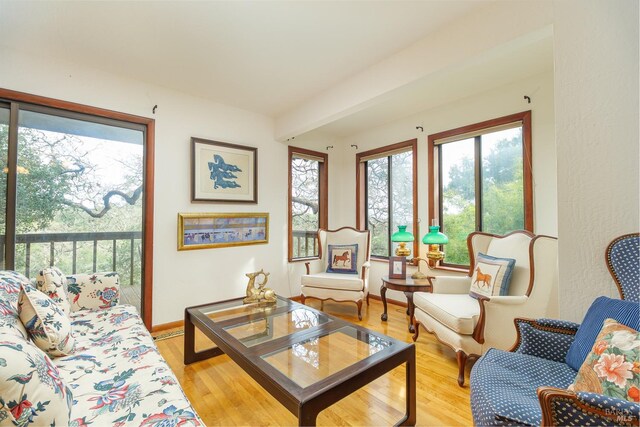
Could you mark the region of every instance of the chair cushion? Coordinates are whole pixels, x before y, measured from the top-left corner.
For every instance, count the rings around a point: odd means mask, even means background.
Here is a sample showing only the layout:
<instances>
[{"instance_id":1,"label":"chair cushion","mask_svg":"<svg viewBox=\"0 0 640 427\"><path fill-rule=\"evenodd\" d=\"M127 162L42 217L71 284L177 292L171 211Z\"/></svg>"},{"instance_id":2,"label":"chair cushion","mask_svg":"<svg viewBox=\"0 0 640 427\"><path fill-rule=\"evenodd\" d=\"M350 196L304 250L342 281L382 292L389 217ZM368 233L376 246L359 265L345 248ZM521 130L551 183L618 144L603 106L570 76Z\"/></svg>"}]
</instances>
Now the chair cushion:
<instances>
[{"instance_id":1,"label":"chair cushion","mask_svg":"<svg viewBox=\"0 0 640 427\"><path fill-rule=\"evenodd\" d=\"M508 295L508 291L512 273L515 263L515 259L509 258L500 258L478 253L471 280L470 292L489 297L496 295Z\"/></svg>"},{"instance_id":2,"label":"chair cushion","mask_svg":"<svg viewBox=\"0 0 640 427\"><path fill-rule=\"evenodd\" d=\"M71 321L58 305L45 294L30 285L23 285L18 301L18 313L21 321L24 325L35 345L49 355L55 357L72 354L75 341L71 333Z\"/></svg>"},{"instance_id":3,"label":"chair cushion","mask_svg":"<svg viewBox=\"0 0 640 427\"><path fill-rule=\"evenodd\" d=\"M328 273L349 274L358 274L357 267L357 262L358 244L344 245L330 245L328 247L328 251L327 258L328 264L326 272Z\"/></svg>"},{"instance_id":4,"label":"chair cushion","mask_svg":"<svg viewBox=\"0 0 640 427\"><path fill-rule=\"evenodd\" d=\"M364 285L363 280L358 277L351 274L321 273L310 275L302 275L301 282L303 286L307 286L321 288L358 291L363 290Z\"/></svg>"},{"instance_id":5,"label":"chair cushion","mask_svg":"<svg viewBox=\"0 0 640 427\"><path fill-rule=\"evenodd\" d=\"M538 426L541 422L541 411L536 391L539 386L551 386L565 389L574 379L576 372L562 362L556 362L528 355L513 353L491 348L478 360L472 369L470 378L471 398L471 407L476 425L516 424Z\"/></svg>"},{"instance_id":6,"label":"chair cushion","mask_svg":"<svg viewBox=\"0 0 640 427\"><path fill-rule=\"evenodd\" d=\"M606 319L602 329L596 339L592 350L581 367L573 383L569 386L569 390L595 393L636 402L640 402L640 375L633 363L640 360L640 333L636 330L623 325L612 319Z\"/></svg>"},{"instance_id":7,"label":"chair cushion","mask_svg":"<svg viewBox=\"0 0 640 427\"><path fill-rule=\"evenodd\" d=\"M636 330L640 330L640 305L636 302L613 299L603 296L596 299L588 310L583 321L577 331L573 342L566 356L566 363L575 370L579 370L593 347L597 336L601 330L605 320L608 318L614 319L620 323Z\"/></svg>"},{"instance_id":8,"label":"chair cushion","mask_svg":"<svg viewBox=\"0 0 640 427\"><path fill-rule=\"evenodd\" d=\"M29 425L46 426L52 425L61 426L69 425L70 415L73 400L71 391L61 377L59 371L49 358L35 346L26 340L13 334L0 334L0 392L0 425L12 425L25 426Z\"/></svg>"},{"instance_id":9,"label":"chair cushion","mask_svg":"<svg viewBox=\"0 0 640 427\"><path fill-rule=\"evenodd\" d=\"M415 307L420 309L433 318L450 329L462 335L471 335L477 322L480 312L479 302L467 294L441 294L420 292L414 293L413 300Z\"/></svg>"},{"instance_id":10,"label":"chair cushion","mask_svg":"<svg viewBox=\"0 0 640 427\"><path fill-rule=\"evenodd\" d=\"M66 290L67 286L67 280L65 276L58 267L49 267L44 269L40 270L36 278L36 288L47 295L51 299L56 302L67 316L71 311L70 304L68 299Z\"/></svg>"}]
</instances>

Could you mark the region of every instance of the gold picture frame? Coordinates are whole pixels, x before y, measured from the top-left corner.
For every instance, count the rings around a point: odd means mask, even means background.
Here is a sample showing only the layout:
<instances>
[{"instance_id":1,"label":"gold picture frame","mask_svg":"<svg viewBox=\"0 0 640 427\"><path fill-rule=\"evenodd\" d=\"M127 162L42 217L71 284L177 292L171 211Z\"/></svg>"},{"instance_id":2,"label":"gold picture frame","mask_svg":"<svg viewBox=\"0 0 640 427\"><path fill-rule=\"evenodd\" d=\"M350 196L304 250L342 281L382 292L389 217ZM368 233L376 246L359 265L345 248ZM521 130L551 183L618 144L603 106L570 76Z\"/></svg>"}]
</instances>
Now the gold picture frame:
<instances>
[{"instance_id":1,"label":"gold picture frame","mask_svg":"<svg viewBox=\"0 0 640 427\"><path fill-rule=\"evenodd\" d=\"M188 250L237 246L269 243L269 213L178 213L178 250Z\"/></svg>"}]
</instances>

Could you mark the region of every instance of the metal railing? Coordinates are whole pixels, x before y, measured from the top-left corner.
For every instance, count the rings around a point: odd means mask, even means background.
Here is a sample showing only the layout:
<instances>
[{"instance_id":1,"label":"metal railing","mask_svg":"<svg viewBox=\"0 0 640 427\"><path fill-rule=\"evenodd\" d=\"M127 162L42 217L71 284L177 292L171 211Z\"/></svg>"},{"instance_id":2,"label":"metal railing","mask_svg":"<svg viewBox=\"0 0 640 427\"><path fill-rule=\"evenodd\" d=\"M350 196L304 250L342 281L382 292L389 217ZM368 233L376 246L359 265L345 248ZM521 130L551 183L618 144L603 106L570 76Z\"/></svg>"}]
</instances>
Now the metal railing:
<instances>
[{"instance_id":1,"label":"metal railing","mask_svg":"<svg viewBox=\"0 0 640 427\"><path fill-rule=\"evenodd\" d=\"M141 246L142 232L138 231L131 232L106 232L84 233L50 233L16 234L16 249L22 249L19 245L24 245L24 275L30 277L32 262L32 245L39 244L49 244L49 253L48 260L50 266L56 265L61 261L56 259L56 243L71 243L71 264L72 274L77 274L78 251L78 242L92 242L92 271L96 271L98 263L98 242L111 241L111 270L116 271L125 265L118 265L118 241L129 241L129 251L128 264L130 275L130 285L134 285L134 277L135 261L141 259ZM5 247L5 236L0 234L0 254L4 255ZM42 264L36 267L41 268Z\"/></svg>"},{"instance_id":2,"label":"metal railing","mask_svg":"<svg viewBox=\"0 0 640 427\"><path fill-rule=\"evenodd\" d=\"M293 230L293 254L294 258L301 258L317 256L317 232L315 231Z\"/></svg>"}]
</instances>

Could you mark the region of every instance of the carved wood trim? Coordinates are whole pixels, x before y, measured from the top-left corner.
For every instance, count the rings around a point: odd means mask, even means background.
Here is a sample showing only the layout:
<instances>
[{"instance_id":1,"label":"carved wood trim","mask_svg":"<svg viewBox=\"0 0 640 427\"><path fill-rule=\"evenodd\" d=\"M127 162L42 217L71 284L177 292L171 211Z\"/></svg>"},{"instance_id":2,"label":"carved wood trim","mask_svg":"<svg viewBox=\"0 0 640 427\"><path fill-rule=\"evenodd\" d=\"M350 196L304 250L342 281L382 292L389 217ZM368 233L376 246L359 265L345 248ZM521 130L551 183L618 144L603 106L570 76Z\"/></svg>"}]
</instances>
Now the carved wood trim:
<instances>
[{"instance_id":1,"label":"carved wood trim","mask_svg":"<svg viewBox=\"0 0 640 427\"><path fill-rule=\"evenodd\" d=\"M621 284L619 279L613 268L611 261L611 252L615 244L619 242L628 238L635 237L640 237L640 233L630 233L618 237L611 241L608 245L605 252L605 261L610 274L612 277L618 289L619 294L621 299L625 299L624 291Z\"/></svg>"}]
</instances>

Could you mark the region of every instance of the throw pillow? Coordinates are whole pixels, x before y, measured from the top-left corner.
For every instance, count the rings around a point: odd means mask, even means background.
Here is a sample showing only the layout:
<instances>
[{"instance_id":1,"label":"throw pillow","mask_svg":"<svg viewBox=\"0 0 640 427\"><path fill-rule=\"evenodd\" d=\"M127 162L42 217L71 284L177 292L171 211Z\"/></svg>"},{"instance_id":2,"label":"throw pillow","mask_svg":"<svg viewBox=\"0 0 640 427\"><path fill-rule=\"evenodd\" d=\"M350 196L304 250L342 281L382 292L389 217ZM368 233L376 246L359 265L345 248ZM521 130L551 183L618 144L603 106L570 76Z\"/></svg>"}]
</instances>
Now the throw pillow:
<instances>
[{"instance_id":1,"label":"throw pillow","mask_svg":"<svg viewBox=\"0 0 640 427\"><path fill-rule=\"evenodd\" d=\"M587 356L569 390L577 392L588 392L602 394L607 396L640 403L640 335L638 331L621 324L612 319L606 319L602 328L596 339L591 351Z\"/></svg>"},{"instance_id":2,"label":"throw pillow","mask_svg":"<svg viewBox=\"0 0 640 427\"><path fill-rule=\"evenodd\" d=\"M577 371L579 370L593 347L597 336L601 329L605 319L610 318L624 325L632 328L636 330L640 330L640 305L636 302L614 299L602 296L598 298L592 303L576 333L574 340L567 353L565 361L570 367Z\"/></svg>"},{"instance_id":3,"label":"throw pillow","mask_svg":"<svg viewBox=\"0 0 640 427\"><path fill-rule=\"evenodd\" d=\"M36 288L47 295L60 306L66 315L69 315L70 311L70 304L68 299L66 290L67 286L67 279L58 267L50 267L42 270L38 273L36 280Z\"/></svg>"},{"instance_id":4,"label":"throw pillow","mask_svg":"<svg viewBox=\"0 0 640 427\"><path fill-rule=\"evenodd\" d=\"M46 355L27 340L12 334L0 334L0 425L16 425L20 426L35 425L48 425L64 426L69 424L73 398L70 390L65 383L56 367Z\"/></svg>"},{"instance_id":5,"label":"throw pillow","mask_svg":"<svg viewBox=\"0 0 640 427\"><path fill-rule=\"evenodd\" d=\"M19 317L36 346L51 356L55 357L68 355L72 353L75 341L71 333L71 322L59 306L45 294L30 285L23 285L18 301L18 311Z\"/></svg>"},{"instance_id":6,"label":"throw pillow","mask_svg":"<svg viewBox=\"0 0 640 427\"><path fill-rule=\"evenodd\" d=\"M114 272L107 272L105 273L79 274L67 276L68 286L68 292L71 298L71 310L74 312L82 310L99 309L104 309L118 305L120 296L119 275Z\"/></svg>"},{"instance_id":7,"label":"throw pillow","mask_svg":"<svg viewBox=\"0 0 640 427\"><path fill-rule=\"evenodd\" d=\"M357 260L358 244L353 244L351 245L328 245L328 266L326 271L327 273L358 274L357 269Z\"/></svg>"},{"instance_id":8,"label":"throw pillow","mask_svg":"<svg viewBox=\"0 0 640 427\"><path fill-rule=\"evenodd\" d=\"M515 259L505 258L499 258L483 254L484 253L478 253L471 280L470 294L476 294L489 297L499 295L507 295L512 273L515 263Z\"/></svg>"},{"instance_id":9,"label":"throw pillow","mask_svg":"<svg viewBox=\"0 0 640 427\"><path fill-rule=\"evenodd\" d=\"M21 288L21 284L29 284L29 279L19 273L12 271L0 271L0 331L5 332L11 332L28 340L28 334L20 320L18 314L18 299Z\"/></svg>"}]
</instances>

